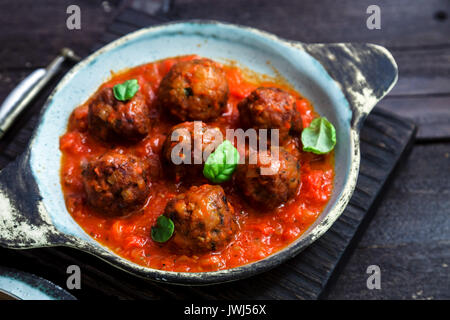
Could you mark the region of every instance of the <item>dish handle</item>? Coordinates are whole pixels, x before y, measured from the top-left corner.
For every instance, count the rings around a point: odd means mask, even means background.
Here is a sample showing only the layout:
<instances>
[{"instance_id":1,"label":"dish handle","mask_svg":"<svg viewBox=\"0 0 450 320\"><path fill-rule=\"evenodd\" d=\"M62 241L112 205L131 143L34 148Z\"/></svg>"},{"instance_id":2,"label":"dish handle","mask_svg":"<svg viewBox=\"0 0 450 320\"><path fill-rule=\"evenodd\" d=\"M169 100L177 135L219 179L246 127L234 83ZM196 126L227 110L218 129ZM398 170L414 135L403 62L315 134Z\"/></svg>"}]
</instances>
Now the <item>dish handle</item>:
<instances>
[{"instance_id":1,"label":"dish handle","mask_svg":"<svg viewBox=\"0 0 450 320\"><path fill-rule=\"evenodd\" d=\"M398 68L396 63L390 52L382 46L371 44L360 44L340 43L338 44L301 44L302 48L320 62L333 79L337 82L350 104L353 112L352 127L359 130L367 116L373 108L393 87L397 81L398 77Z\"/></svg>"},{"instance_id":2,"label":"dish handle","mask_svg":"<svg viewBox=\"0 0 450 320\"><path fill-rule=\"evenodd\" d=\"M15 249L21 249L52 246L59 245L66 243L68 239L54 227L48 214L41 201L38 188L32 175L29 163L29 151L22 155L16 160L0 171L0 246Z\"/></svg>"}]
</instances>

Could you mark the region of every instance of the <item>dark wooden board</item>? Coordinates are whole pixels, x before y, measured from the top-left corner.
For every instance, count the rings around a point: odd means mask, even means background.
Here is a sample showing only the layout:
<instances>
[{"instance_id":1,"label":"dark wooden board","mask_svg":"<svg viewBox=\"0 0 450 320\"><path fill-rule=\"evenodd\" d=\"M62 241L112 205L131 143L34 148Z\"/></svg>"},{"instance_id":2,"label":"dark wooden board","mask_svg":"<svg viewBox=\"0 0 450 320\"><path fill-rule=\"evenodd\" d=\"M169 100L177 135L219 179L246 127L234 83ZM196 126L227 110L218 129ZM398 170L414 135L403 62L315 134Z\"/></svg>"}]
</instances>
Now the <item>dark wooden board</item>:
<instances>
[{"instance_id":1,"label":"dark wooden board","mask_svg":"<svg viewBox=\"0 0 450 320\"><path fill-rule=\"evenodd\" d=\"M66 277L65 271L68 265L77 264L82 268L83 281L82 290L71 292L79 298L105 297L129 299L138 298L154 299L169 298L183 299L188 298L221 299L317 299L322 293L335 268L344 261L343 257L351 250L353 239L358 237L359 226L367 223L371 216L370 209L399 160L412 143L416 127L412 123L377 108L367 120L361 135L361 148L362 154L361 171L356 190L349 205L343 214L327 233L295 258L269 272L238 282L205 287L181 287L166 285L145 281L126 274L87 254L66 248L50 248L22 251L0 249L0 254L9 266L15 266L18 262L22 267L27 266L35 273L64 286ZM136 28L162 22L165 19L152 17L130 10L125 10L115 21L104 35L103 39L109 41L122 32L129 32ZM27 134L19 134L16 141L12 141L2 153L7 159L11 159L25 147ZM32 116L28 121L32 127L35 120Z\"/></svg>"}]
</instances>

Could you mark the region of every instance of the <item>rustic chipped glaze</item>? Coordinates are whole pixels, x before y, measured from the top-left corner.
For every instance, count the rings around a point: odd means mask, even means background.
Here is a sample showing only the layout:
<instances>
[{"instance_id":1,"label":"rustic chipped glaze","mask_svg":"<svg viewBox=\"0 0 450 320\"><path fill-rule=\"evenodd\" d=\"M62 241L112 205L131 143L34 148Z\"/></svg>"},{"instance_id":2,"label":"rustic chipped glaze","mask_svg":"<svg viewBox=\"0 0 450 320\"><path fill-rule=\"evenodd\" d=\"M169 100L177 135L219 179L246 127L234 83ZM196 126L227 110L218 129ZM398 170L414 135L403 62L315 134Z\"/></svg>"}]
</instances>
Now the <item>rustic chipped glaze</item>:
<instances>
[{"instance_id":1,"label":"rustic chipped glaze","mask_svg":"<svg viewBox=\"0 0 450 320\"><path fill-rule=\"evenodd\" d=\"M121 269L149 279L179 284L208 284L235 280L247 277L272 268L298 253L324 233L342 213L352 194L356 183L359 167L359 130L366 116L379 100L390 90L397 80L397 66L388 51L382 47L370 44L306 44L279 39L273 35L250 28L214 22L191 21L164 25L140 30L123 37L102 48L75 66L61 81L46 102L39 125L26 152L13 163L0 172L0 245L10 248L29 248L51 246L69 246L94 254ZM58 140L65 130L69 116L73 109L87 99L109 75L110 70L118 70L165 58L185 54L196 54L220 61L234 60L245 67L260 73L271 75L282 74L294 87L312 102L317 112L326 117L335 125L337 132L335 179L333 194L326 208L312 226L295 241L284 249L262 260L236 268L212 272L194 273L184 273L164 271L143 267L121 258L88 236L72 218L66 209L59 181L60 155Z\"/></svg>"}]
</instances>

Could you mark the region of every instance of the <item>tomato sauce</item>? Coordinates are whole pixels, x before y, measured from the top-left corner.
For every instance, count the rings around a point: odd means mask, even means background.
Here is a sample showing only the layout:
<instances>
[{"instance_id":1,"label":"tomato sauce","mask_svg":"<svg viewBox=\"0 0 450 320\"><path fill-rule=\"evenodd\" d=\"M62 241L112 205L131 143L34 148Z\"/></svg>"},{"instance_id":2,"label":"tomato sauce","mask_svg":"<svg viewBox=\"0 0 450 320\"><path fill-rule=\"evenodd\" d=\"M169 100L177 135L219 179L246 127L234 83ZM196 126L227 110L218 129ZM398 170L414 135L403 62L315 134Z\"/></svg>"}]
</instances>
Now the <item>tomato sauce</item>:
<instances>
[{"instance_id":1,"label":"tomato sauce","mask_svg":"<svg viewBox=\"0 0 450 320\"><path fill-rule=\"evenodd\" d=\"M178 61L193 59L196 55L171 58L146 64L115 74L99 88L110 87L132 78L137 79L141 90L151 107L151 115L154 125L149 135L138 143L128 145L102 142L91 136L87 130L87 117L89 100L75 109L70 116L67 132L60 138L60 149L62 153L61 182L67 209L80 226L92 237L122 257L143 266L169 271L188 272L200 272L227 269L247 264L264 258L284 248L296 239L316 220L328 201L332 191L334 175L334 153L319 156L311 153L301 152L301 187L296 197L287 203L270 212L262 212L247 204L232 180L222 184L228 198L235 210L240 228L232 242L222 250L198 255L187 255L169 248L166 244L153 241L151 237L151 228L162 213L168 201L176 195L186 191L193 184L210 183L202 176L193 180L176 183L162 170L170 170L162 164L161 149L170 128L177 123L158 110L155 105L156 92L161 80L171 67ZM163 171L162 177L151 181L150 194L146 206L141 210L123 217L111 216L92 209L87 203L81 176L81 163L100 156L110 149L115 149L151 161ZM211 124L217 126L224 132L228 128L239 128L239 113L237 107L238 102L259 86L269 86L281 88L294 95L305 127L317 116L310 102L295 91L285 81L256 75L231 63L224 66L230 90L230 95L226 112L217 120ZM290 145L301 149L300 138L293 138Z\"/></svg>"}]
</instances>

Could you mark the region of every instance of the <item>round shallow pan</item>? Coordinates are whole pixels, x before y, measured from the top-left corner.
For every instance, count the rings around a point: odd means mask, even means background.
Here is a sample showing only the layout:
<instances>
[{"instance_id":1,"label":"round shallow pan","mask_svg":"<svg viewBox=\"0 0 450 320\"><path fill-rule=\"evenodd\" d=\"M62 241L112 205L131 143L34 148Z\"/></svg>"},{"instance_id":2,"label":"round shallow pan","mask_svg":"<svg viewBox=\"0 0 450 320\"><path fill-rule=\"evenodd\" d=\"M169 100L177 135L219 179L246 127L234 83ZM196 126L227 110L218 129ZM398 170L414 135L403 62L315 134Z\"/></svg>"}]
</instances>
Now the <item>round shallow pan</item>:
<instances>
[{"instance_id":1,"label":"round shallow pan","mask_svg":"<svg viewBox=\"0 0 450 320\"><path fill-rule=\"evenodd\" d=\"M359 130L366 116L375 105L393 86L397 79L397 66L388 51L382 47L370 44L308 44L283 40L265 32L245 27L214 22L192 21L163 25L139 30L114 41L77 64L61 81L48 99L42 112L40 121L26 152L0 172L0 246L20 249L53 246L68 246L91 253L124 270L149 279L179 284L208 284L241 279L267 270L294 256L322 235L333 223L345 209L356 184L359 167ZM73 109L88 99L109 76L111 70L116 71L156 60L186 54L196 54L222 62L232 60L256 72L271 75L281 74L302 94L312 102L317 112L326 117L335 125L337 132L337 144L335 150L335 177L333 193L328 205L312 226L300 237L286 248L262 260L236 268L214 272L194 273L183 273L163 271L140 266L122 258L90 237L72 218L66 209L60 184L61 154L59 150L59 137L65 132L69 116Z\"/></svg>"}]
</instances>

